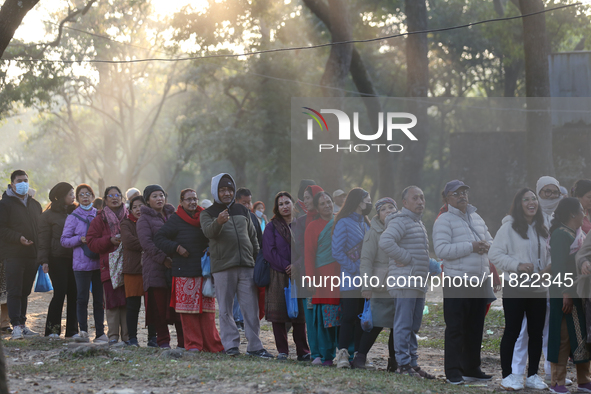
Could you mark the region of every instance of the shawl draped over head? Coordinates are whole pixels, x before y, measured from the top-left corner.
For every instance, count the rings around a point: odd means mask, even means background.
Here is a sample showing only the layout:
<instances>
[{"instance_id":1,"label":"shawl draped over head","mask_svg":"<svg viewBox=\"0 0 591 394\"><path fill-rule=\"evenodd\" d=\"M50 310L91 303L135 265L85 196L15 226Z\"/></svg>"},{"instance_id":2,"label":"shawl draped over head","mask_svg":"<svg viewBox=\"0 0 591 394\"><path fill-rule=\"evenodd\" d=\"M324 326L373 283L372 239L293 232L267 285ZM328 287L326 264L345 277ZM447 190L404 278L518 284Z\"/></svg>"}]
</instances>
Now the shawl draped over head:
<instances>
[{"instance_id":1,"label":"shawl draped over head","mask_svg":"<svg viewBox=\"0 0 591 394\"><path fill-rule=\"evenodd\" d=\"M310 209L312 210L307 211L306 216L307 214L306 221L306 228L314 219L315 221L318 217L318 212L314 209ZM313 198L317 193L324 191L320 186L315 185L311 185L306 188L306 191L309 191Z\"/></svg>"}]
</instances>

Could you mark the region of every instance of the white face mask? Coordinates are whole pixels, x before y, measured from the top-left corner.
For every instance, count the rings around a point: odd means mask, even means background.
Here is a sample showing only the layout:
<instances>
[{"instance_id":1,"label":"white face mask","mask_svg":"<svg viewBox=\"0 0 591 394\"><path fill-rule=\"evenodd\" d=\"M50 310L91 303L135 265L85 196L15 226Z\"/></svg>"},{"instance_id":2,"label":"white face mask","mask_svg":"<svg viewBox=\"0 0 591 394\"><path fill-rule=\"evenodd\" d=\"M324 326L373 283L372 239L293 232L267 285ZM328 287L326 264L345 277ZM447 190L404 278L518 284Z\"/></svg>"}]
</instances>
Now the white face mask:
<instances>
[{"instance_id":1,"label":"white face mask","mask_svg":"<svg viewBox=\"0 0 591 394\"><path fill-rule=\"evenodd\" d=\"M263 214L263 211L256 210L255 213L258 218L262 218Z\"/></svg>"},{"instance_id":2,"label":"white face mask","mask_svg":"<svg viewBox=\"0 0 591 394\"><path fill-rule=\"evenodd\" d=\"M552 215L556 209L559 203L562 199L564 197L560 196L559 198L553 199L547 199L539 198L539 204L543 212L548 215Z\"/></svg>"}]
</instances>

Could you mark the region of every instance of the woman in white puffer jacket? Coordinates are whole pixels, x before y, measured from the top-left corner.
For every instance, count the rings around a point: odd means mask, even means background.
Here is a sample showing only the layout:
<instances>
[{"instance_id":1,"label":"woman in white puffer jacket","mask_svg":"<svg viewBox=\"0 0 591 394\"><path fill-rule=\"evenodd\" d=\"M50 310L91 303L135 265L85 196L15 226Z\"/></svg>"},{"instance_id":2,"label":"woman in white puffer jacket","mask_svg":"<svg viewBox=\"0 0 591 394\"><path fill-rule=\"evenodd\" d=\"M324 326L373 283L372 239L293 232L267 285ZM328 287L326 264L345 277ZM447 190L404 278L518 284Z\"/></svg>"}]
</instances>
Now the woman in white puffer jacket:
<instances>
[{"instance_id":1,"label":"woman in white puffer jacket","mask_svg":"<svg viewBox=\"0 0 591 394\"><path fill-rule=\"evenodd\" d=\"M523 388L523 375L512 374L512 361L515 344L519 335L525 313L528 320L528 332L529 336L528 347L529 365L525 387L544 390L547 386L537 374L542 350L544 325L546 314L546 291L544 274L549 272L550 256L547 246L548 231L544 224L544 218L540 209L537 196L533 190L525 188L519 191L514 198L509 217L505 217L489 251L489 257L492 263L504 273L503 305L505 320L505 329L501 343L502 388L509 390L518 390ZM526 279L534 279L530 282Z\"/></svg>"}]
</instances>

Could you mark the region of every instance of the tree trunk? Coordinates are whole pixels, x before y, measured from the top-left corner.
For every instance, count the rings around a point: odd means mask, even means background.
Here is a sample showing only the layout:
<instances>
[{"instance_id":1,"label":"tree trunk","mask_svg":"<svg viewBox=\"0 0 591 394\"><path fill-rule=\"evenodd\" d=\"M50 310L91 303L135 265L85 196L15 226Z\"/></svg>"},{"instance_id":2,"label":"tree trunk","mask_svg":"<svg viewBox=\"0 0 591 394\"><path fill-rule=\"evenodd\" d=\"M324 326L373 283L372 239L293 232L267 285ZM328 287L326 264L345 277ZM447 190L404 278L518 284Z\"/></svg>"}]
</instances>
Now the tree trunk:
<instances>
[{"instance_id":1,"label":"tree trunk","mask_svg":"<svg viewBox=\"0 0 591 394\"><path fill-rule=\"evenodd\" d=\"M529 186L534 185L541 175L554 176L554 170L552 148L552 127L550 110L549 65L548 59L549 47L546 29L545 14L540 14L523 18L523 33L525 60L526 91L528 112L527 111L526 160L527 179ZM544 0L519 0L520 9L522 14L527 14L544 10Z\"/></svg>"},{"instance_id":2,"label":"tree trunk","mask_svg":"<svg viewBox=\"0 0 591 394\"><path fill-rule=\"evenodd\" d=\"M509 66L503 61L503 75L504 79L503 83L504 91L504 97L515 97L517 86L517 82L522 71L523 63L519 61L513 61Z\"/></svg>"},{"instance_id":3,"label":"tree trunk","mask_svg":"<svg viewBox=\"0 0 591 394\"><path fill-rule=\"evenodd\" d=\"M418 141L407 141L403 144L405 148L398 158L398 171L399 189L411 185L420 186L424 159L428 140L428 127L427 104L415 101L410 101L407 109L417 117L418 123L413 129L413 134L417 137ZM426 34L418 34L407 37L406 42L407 86L407 98L426 98L428 94L429 83L428 56L428 39ZM409 32L426 30L428 23L426 0L405 0L405 11L407 19L407 28Z\"/></svg>"},{"instance_id":4,"label":"tree trunk","mask_svg":"<svg viewBox=\"0 0 591 394\"><path fill-rule=\"evenodd\" d=\"M25 16L40 0L6 0L0 9L0 58L12 39L17 29Z\"/></svg>"}]
</instances>

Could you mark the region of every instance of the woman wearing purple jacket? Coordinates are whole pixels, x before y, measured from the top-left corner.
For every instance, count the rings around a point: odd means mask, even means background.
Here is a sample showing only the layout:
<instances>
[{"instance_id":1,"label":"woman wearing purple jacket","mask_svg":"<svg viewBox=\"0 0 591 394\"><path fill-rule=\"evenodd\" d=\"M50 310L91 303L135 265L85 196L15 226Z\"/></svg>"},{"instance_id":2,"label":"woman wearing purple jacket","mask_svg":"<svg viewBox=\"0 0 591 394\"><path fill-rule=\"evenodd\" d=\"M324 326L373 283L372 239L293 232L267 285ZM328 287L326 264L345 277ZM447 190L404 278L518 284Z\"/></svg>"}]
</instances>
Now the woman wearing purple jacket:
<instances>
[{"instance_id":1,"label":"woman wearing purple jacket","mask_svg":"<svg viewBox=\"0 0 591 394\"><path fill-rule=\"evenodd\" d=\"M91 221L96 217L97 211L93 206L94 192L88 184L80 184L76 189L76 199L80 205L67 217L61 239L62 246L66 248L73 248L73 267L77 290L77 315L80 333L73 336L77 342L89 342L87 317L90 288L92 282L93 304L93 314L95 322L96 336L94 342L101 343L109 342L104 332L103 287L100 276L98 255L94 255L87 246L86 235Z\"/></svg>"},{"instance_id":2,"label":"woman wearing purple jacket","mask_svg":"<svg viewBox=\"0 0 591 394\"><path fill-rule=\"evenodd\" d=\"M293 206L291 195L286 192L279 192L275 198L273 211L274 215L270 223L266 226L263 237L263 252L265 260L270 264L270 284L266 289L265 304L266 319L272 323L273 331L278 352L278 360L287 360L289 350L288 346L286 323L291 322L293 327L293 337L296 347L298 361L310 361L310 350L306 338L306 327L302 299L298 299L298 308L299 312L297 318L291 319L288 315L284 292L284 288L288 287L291 275L291 246L294 239L290 228L292 220Z\"/></svg>"}]
</instances>

